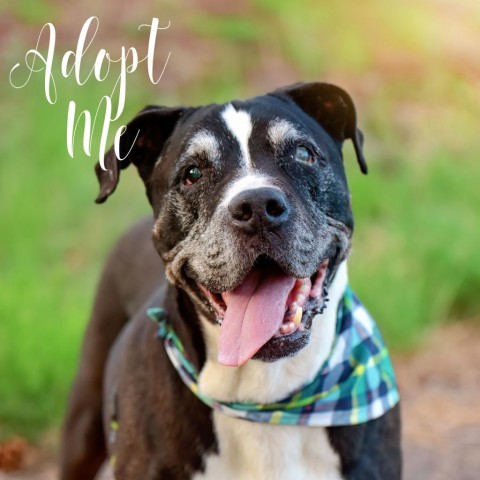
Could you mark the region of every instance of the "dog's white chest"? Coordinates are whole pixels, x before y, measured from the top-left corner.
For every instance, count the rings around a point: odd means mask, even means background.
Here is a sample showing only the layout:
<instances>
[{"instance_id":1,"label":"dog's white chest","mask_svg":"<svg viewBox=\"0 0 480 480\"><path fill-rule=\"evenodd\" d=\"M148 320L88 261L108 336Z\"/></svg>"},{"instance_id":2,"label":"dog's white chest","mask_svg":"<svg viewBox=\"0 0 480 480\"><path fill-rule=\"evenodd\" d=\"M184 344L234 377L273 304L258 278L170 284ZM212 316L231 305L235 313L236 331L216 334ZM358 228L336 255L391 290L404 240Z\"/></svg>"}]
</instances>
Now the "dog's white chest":
<instances>
[{"instance_id":1,"label":"dog's white chest","mask_svg":"<svg viewBox=\"0 0 480 480\"><path fill-rule=\"evenodd\" d=\"M215 411L214 418L219 450L219 454L210 454L205 460L205 472L194 477L197 480L213 479L218 480L228 479L237 480L309 480L313 479L326 480L341 480L339 458L330 445L326 430L320 427L285 426L255 423L226 416Z\"/></svg>"},{"instance_id":2,"label":"dog's white chest","mask_svg":"<svg viewBox=\"0 0 480 480\"><path fill-rule=\"evenodd\" d=\"M330 444L325 428L319 427L273 425L242 420L214 411L213 416L219 452L205 457L205 471L193 477L197 480L215 479L220 480L341 480L339 457ZM258 403L269 403L285 397L312 380L312 372L317 372L329 353L334 339L337 307L347 284L346 265L342 264L339 268L330 290L331 301L323 316L313 319L310 343L296 356L268 363L251 360L238 369L217 364L218 329L204 321L204 330L209 358L201 372L199 379L199 388L208 396L224 401L254 401Z\"/></svg>"}]
</instances>

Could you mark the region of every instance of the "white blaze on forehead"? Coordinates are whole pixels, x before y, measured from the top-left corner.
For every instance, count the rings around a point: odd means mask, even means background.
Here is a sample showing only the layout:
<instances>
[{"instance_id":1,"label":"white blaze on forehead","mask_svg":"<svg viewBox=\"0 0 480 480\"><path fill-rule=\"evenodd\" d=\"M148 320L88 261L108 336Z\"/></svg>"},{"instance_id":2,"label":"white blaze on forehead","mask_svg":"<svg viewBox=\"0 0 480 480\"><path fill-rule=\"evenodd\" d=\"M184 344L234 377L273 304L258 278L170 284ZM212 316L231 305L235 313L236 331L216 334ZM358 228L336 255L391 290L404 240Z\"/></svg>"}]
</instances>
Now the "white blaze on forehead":
<instances>
[{"instance_id":1,"label":"white blaze on forehead","mask_svg":"<svg viewBox=\"0 0 480 480\"><path fill-rule=\"evenodd\" d=\"M220 150L218 141L212 132L203 130L194 134L188 143L185 153L188 156L192 156L205 154L212 159L218 159L220 156Z\"/></svg>"},{"instance_id":2,"label":"white blaze on forehead","mask_svg":"<svg viewBox=\"0 0 480 480\"><path fill-rule=\"evenodd\" d=\"M237 195L243 191L248 190L257 189L267 187L276 189L281 190L280 188L272 184L272 178L264 175L258 174L250 174L240 178L230 185L226 192L222 201L221 202L221 206L227 207L233 198Z\"/></svg>"},{"instance_id":3,"label":"white blaze on forehead","mask_svg":"<svg viewBox=\"0 0 480 480\"><path fill-rule=\"evenodd\" d=\"M269 124L267 136L274 147L278 146L285 142L286 139L296 139L302 136L300 132L296 129L294 125L286 120L282 119L276 119Z\"/></svg>"},{"instance_id":4,"label":"white blaze on forehead","mask_svg":"<svg viewBox=\"0 0 480 480\"><path fill-rule=\"evenodd\" d=\"M252 164L248 144L252 129L252 123L250 115L244 111L237 111L232 104L228 104L221 115L227 127L239 143L243 164L249 171L252 167Z\"/></svg>"}]
</instances>

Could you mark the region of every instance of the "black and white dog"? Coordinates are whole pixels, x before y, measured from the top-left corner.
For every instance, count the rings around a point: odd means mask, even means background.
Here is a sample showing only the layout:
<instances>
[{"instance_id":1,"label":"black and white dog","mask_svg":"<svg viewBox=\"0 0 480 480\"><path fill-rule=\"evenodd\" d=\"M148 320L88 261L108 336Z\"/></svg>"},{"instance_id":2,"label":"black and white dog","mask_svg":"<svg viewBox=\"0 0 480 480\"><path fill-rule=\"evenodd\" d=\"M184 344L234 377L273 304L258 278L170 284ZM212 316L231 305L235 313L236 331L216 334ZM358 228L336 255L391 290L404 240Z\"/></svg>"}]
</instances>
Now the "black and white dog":
<instances>
[{"instance_id":1,"label":"black and white dog","mask_svg":"<svg viewBox=\"0 0 480 480\"><path fill-rule=\"evenodd\" d=\"M275 404L308 386L335 354L340 308L348 285L346 259L350 250L353 220L341 149L344 139L352 139L362 172L367 173L354 105L348 93L333 85L314 83L293 85L253 99L195 108L148 107L132 120L122 138L122 156L131 151L121 163L111 150L106 158L107 172L96 166L101 190L96 202L103 203L118 185L120 171L133 162L144 182L155 220L141 222L120 241L106 265L83 346L83 354L64 429L61 479L91 479L107 455L111 458L115 477L120 480L177 479L334 479L395 480L401 477L399 408L397 402L363 421L310 426L306 416L294 424L245 420L218 408L212 409L201 400L209 397L217 404ZM199 374L192 391L186 386L146 313L148 307L163 307L176 340L170 342Z\"/></svg>"}]
</instances>

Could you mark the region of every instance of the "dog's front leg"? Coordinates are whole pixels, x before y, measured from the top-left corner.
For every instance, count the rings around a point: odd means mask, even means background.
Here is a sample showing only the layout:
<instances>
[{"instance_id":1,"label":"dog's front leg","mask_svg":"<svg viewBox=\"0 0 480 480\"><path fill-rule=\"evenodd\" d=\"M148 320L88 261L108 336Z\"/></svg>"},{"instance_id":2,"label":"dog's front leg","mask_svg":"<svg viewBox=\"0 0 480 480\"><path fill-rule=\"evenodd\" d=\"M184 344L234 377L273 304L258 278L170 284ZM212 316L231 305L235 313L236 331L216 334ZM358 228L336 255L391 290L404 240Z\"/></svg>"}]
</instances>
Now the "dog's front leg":
<instances>
[{"instance_id":1,"label":"dog's front leg","mask_svg":"<svg viewBox=\"0 0 480 480\"><path fill-rule=\"evenodd\" d=\"M102 392L105 363L110 349L120 331L127 321L128 317L121 303L111 271L107 263L100 282L90 321L84 339L79 369L73 385L61 439L60 468L60 480L92 480L107 456L102 421Z\"/></svg>"}]
</instances>

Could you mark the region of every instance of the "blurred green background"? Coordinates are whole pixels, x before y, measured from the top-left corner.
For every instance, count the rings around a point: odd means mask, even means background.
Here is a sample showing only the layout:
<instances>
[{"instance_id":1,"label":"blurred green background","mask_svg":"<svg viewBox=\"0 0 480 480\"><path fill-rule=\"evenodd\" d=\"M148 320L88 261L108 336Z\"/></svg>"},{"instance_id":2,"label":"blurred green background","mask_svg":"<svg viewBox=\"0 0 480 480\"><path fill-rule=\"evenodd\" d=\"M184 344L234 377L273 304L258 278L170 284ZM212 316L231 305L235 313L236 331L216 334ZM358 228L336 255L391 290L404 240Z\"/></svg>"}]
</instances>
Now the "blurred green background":
<instances>
[{"instance_id":1,"label":"blurred green background","mask_svg":"<svg viewBox=\"0 0 480 480\"><path fill-rule=\"evenodd\" d=\"M84 64L91 67L96 52L103 47L117 57L123 44L146 52L149 32L136 28L156 15L164 25L171 21L171 27L157 35L157 65L162 66L169 51L173 53L158 86L149 84L144 64L128 81L126 110L112 132L146 104L201 104L247 97L296 81L320 80L335 83L350 91L357 105L371 174L361 176L348 143L344 148L357 225L350 267L352 285L377 320L393 350L413 349L432 327L446 321L478 321L480 308L480 188L480 130L480 3L463 0L376 0L335 2L268 0L238 0L232 4L218 0L164 1L111 2L72 2L28 0L1 7L0 34L0 273L0 440L17 433L34 440L59 425L78 358L79 348L103 259L119 234L149 209L136 171L126 171L116 194L103 206L94 206L97 184L92 170L96 159L81 154L81 143L77 141L75 159L69 158L66 148L67 101L74 99L80 108L93 108L113 87L113 76L103 84L92 80L82 87L59 75L60 56L68 49L74 49L81 26L89 15L98 15L101 26ZM59 100L54 106L47 103L43 91L43 74L38 72L22 90L12 89L7 78L10 70L35 43L43 23L52 21L57 28L55 71Z\"/></svg>"}]
</instances>

